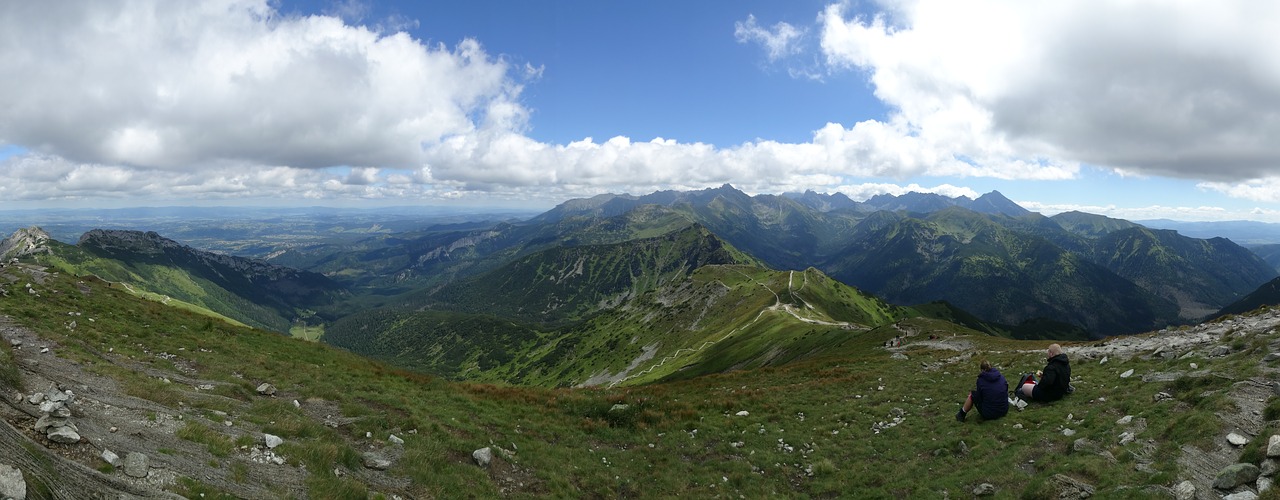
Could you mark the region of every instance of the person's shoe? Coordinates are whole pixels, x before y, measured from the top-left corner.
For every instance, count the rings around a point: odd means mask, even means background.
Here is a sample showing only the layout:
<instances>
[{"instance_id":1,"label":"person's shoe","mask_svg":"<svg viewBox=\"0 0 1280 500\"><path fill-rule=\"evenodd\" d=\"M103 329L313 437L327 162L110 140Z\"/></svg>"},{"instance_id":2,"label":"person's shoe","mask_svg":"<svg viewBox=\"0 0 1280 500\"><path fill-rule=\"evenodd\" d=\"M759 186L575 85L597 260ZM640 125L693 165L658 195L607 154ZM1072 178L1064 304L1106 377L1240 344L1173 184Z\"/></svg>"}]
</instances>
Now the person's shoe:
<instances>
[{"instance_id":1,"label":"person's shoe","mask_svg":"<svg viewBox=\"0 0 1280 500\"><path fill-rule=\"evenodd\" d=\"M964 422L967 415L965 411L962 409L957 412L955 419L960 422Z\"/></svg>"}]
</instances>

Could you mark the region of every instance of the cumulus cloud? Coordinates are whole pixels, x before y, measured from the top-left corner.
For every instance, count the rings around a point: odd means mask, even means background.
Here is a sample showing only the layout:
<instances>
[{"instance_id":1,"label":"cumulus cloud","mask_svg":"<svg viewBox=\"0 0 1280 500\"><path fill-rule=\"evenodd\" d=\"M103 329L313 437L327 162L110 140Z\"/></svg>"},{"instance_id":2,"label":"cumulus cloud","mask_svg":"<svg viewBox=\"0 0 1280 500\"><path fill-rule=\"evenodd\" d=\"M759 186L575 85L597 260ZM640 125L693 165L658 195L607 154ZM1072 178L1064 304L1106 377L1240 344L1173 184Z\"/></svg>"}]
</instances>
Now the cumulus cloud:
<instances>
[{"instance_id":1,"label":"cumulus cloud","mask_svg":"<svg viewBox=\"0 0 1280 500\"><path fill-rule=\"evenodd\" d=\"M1261 177L1280 166L1280 91L1280 33L1269 20L1280 19L1280 4L1249 2L1084 1L1049 4L1002 0L957 3L945 0L882 1L882 12L871 16L850 15L847 4L832 4L821 16L821 47L829 65L869 72L876 96L892 107L914 136L935 139L962 156L981 150L1010 158L1046 158L1067 163L1081 162L1159 175L1222 181Z\"/></svg>"},{"instance_id":2,"label":"cumulus cloud","mask_svg":"<svg viewBox=\"0 0 1280 500\"><path fill-rule=\"evenodd\" d=\"M228 0L217 2L174 2L142 0L126 4L111 1L3 2L0 11L0 115L0 143L18 144L35 151L82 163L179 170L225 161L310 168L339 165L411 167L422 163L422 145L472 130L486 108L500 104L517 108L519 86L510 79L506 63L488 56L477 41L467 39L455 47L429 46L403 33L384 35L330 16L282 17L264 0Z\"/></svg>"}]
</instances>

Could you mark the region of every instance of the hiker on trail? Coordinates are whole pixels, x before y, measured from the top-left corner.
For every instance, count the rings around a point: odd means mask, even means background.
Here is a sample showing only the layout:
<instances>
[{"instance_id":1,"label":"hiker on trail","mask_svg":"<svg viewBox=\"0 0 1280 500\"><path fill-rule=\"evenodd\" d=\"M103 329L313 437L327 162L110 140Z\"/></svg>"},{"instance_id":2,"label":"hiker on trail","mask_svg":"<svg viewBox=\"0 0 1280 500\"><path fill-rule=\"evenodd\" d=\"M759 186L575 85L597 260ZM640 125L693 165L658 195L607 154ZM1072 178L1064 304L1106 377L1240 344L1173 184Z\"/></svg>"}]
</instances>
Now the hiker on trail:
<instances>
[{"instance_id":1,"label":"hiker on trail","mask_svg":"<svg viewBox=\"0 0 1280 500\"><path fill-rule=\"evenodd\" d=\"M975 407L983 418L989 420L1001 418L1008 413L1009 403L1007 398L1008 388L1008 383L999 370L993 367L989 361L982 360L980 366L981 370L977 378L975 389L971 392L956 416L957 420L963 422L969 411Z\"/></svg>"},{"instance_id":2,"label":"hiker on trail","mask_svg":"<svg viewBox=\"0 0 1280 500\"><path fill-rule=\"evenodd\" d=\"M1038 382L1034 381L1028 382L1024 379L1019 382L1021 385L1015 394L1026 400L1047 402L1059 400L1069 392L1071 371L1068 359L1059 344L1053 343L1047 349L1047 363Z\"/></svg>"}]
</instances>

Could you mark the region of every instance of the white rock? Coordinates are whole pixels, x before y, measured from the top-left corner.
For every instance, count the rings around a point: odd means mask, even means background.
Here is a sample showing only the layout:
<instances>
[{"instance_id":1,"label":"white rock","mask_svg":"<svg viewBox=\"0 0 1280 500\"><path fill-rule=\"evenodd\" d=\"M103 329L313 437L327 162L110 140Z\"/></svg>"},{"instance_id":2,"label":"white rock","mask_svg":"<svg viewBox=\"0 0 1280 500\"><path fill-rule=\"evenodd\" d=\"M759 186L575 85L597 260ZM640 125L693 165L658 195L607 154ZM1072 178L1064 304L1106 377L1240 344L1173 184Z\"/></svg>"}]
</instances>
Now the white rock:
<instances>
[{"instance_id":1,"label":"white rock","mask_svg":"<svg viewBox=\"0 0 1280 500\"><path fill-rule=\"evenodd\" d=\"M1280 457L1280 435L1272 435L1269 439L1267 449L1267 456L1272 458L1276 457Z\"/></svg>"},{"instance_id":2,"label":"white rock","mask_svg":"<svg viewBox=\"0 0 1280 500\"><path fill-rule=\"evenodd\" d=\"M1075 435L1076 431L1072 429L1068 428L1062 431L1062 435L1069 437Z\"/></svg>"},{"instance_id":3,"label":"white rock","mask_svg":"<svg viewBox=\"0 0 1280 500\"><path fill-rule=\"evenodd\" d=\"M1248 438L1244 436L1234 432L1228 434L1226 438L1229 443L1235 446L1243 446L1248 443Z\"/></svg>"},{"instance_id":4,"label":"white rock","mask_svg":"<svg viewBox=\"0 0 1280 500\"><path fill-rule=\"evenodd\" d=\"M109 449L104 449L101 455L100 455L103 460L109 464L117 467L121 465L121 461L120 457Z\"/></svg>"},{"instance_id":5,"label":"white rock","mask_svg":"<svg viewBox=\"0 0 1280 500\"><path fill-rule=\"evenodd\" d=\"M403 445L404 443L403 439L402 439L397 436L393 434L391 434L388 439L391 443L399 445Z\"/></svg>"},{"instance_id":6,"label":"white rock","mask_svg":"<svg viewBox=\"0 0 1280 500\"><path fill-rule=\"evenodd\" d=\"M745 417L745 416L749 416L749 412L745 410L744 410L736 413L736 416Z\"/></svg>"},{"instance_id":7,"label":"white rock","mask_svg":"<svg viewBox=\"0 0 1280 500\"><path fill-rule=\"evenodd\" d=\"M1189 365L1191 369L1196 370L1194 369L1198 369L1198 364L1193 362L1192 361Z\"/></svg>"},{"instance_id":8,"label":"white rock","mask_svg":"<svg viewBox=\"0 0 1280 500\"><path fill-rule=\"evenodd\" d=\"M284 440L277 436L269 434L263 434L265 444L269 449L273 449L279 445L283 444Z\"/></svg>"},{"instance_id":9,"label":"white rock","mask_svg":"<svg viewBox=\"0 0 1280 500\"><path fill-rule=\"evenodd\" d=\"M277 390L276 387L268 383L264 383L259 385L256 390L259 394L267 396L271 396L275 394Z\"/></svg>"},{"instance_id":10,"label":"white rock","mask_svg":"<svg viewBox=\"0 0 1280 500\"><path fill-rule=\"evenodd\" d=\"M1257 489L1259 493L1265 492L1270 489L1273 485L1273 479L1270 477L1260 476L1257 481Z\"/></svg>"},{"instance_id":11,"label":"white rock","mask_svg":"<svg viewBox=\"0 0 1280 500\"><path fill-rule=\"evenodd\" d=\"M41 392L36 392L27 399L30 404L40 404L44 399L45 395Z\"/></svg>"},{"instance_id":12,"label":"white rock","mask_svg":"<svg viewBox=\"0 0 1280 500\"><path fill-rule=\"evenodd\" d=\"M1117 425L1127 425L1132 421L1133 417L1132 415L1127 415L1115 421Z\"/></svg>"},{"instance_id":13,"label":"white rock","mask_svg":"<svg viewBox=\"0 0 1280 500\"><path fill-rule=\"evenodd\" d=\"M478 449L473 452L473 458L479 466L484 467L488 466L492 459L492 451L490 447L483 447L485 448Z\"/></svg>"},{"instance_id":14,"label":"white rock","mask_svg":"<svg viewBox=\"0 0 1280 500\"><path fill-rule=\"evenodd\" d=\"M1230 494L1223 497L1223 500L1254 500L1258 498L1257 494L1249 490L1245 490L1240 492Z\"/></svg>"},{"instance_id":15,"label":"white rock","mask_svg":"<svg viewBox=\"0 0 1280 500\"><path fill-rule=\"evenodd\" d=\"M1109 360L1108 357L1104 356L1099 362L1100 365L1106 364L1108 361Z\"/></svg>"},{"instance_id":16,"label":"white rock","mask_svg":"<svg viewBox=\"0 0 1280 500\"><path fill-rule=\"evenodd\" d=\"M1196 486L1189 480L1185 480L1174 487L1173 490L1175 500L1195 500L1196 496Z\"/></svg>"},{"instance_id":17,"label":"white rock","mask_svg":"<svg viewBox=\"0 0 1280 500\"><path fill-rule=\"evenodd\" d=\"M0 498L4 498L25 499L27 494L25 481L21 470L15 467L5 464L0 464Z\"/></svg>"},{"instance_id":18,"label":"white rock","mask_svg":"<svg viewBox=\"0 0 1280 500\"><path fill-rule=\"evenodd\" d=\"M1120 374L1120 378L1128 378L1133 375L1135 370L1134 369L1130 369Z\"/></svg>"},{"instance_id":19,"label":"white rock","mask_svg":"<svg viewBox=\"0 0 1280 500\"><path fill-rule=\"evenodd\" d=\"M293 400L293 405L294 403L295 408L300 409L301 407L301 406L298 400L294 399L296 400Z\"/></svg>"}]
</instances>

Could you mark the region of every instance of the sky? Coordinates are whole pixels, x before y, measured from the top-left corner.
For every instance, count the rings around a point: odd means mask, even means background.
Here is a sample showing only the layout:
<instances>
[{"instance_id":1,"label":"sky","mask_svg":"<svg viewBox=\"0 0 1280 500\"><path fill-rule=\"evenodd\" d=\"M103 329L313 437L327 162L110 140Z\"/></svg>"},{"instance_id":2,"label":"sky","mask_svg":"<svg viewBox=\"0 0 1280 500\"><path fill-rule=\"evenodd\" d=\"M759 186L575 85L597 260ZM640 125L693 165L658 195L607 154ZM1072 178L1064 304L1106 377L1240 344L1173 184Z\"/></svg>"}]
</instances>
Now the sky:
<instances>
[{"instance_id":1,"label":"sky","mask_svg":"<svg viewBox=\"0 0 1280 500\"><path fill-rule=\"evenodd\" d=\"M701 189L728 183L751 194L812 191L845 194L856 200L915 191L974 197L993 190L1046 215L1074 209L1128 219L1280 221L1280 50L1280 2L1155 0L1036 2L1005 0L760 1L734 0L617 2L508 0L369 2L354 0L214 0L196 3L155 0L69 0L57 2L0 2L0 209L204 205L373 207L403 205L501 206L539 209L595 194Z\"/></svg>"}]
</instances>

